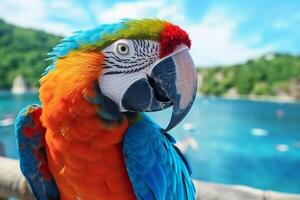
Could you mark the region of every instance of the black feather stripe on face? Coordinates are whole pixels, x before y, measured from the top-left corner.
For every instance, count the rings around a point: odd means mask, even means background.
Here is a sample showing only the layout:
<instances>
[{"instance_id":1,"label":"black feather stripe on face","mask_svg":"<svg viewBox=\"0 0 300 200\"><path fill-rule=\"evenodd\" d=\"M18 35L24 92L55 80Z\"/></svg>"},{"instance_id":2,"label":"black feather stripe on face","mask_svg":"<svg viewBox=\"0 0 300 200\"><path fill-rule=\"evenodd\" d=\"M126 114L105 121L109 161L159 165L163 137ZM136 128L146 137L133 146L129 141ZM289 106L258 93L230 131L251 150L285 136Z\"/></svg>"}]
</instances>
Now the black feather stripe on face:
<instances>
[{"instance_id":1,"label":"black feather stripe on face","mask_svg":"<svg viewBox=\"0 0 300 200\"><path fill-rule=\"evenodd\" d=\"M104 52L104 60L105 64L102 68L106 70L103 73L103 75L124 74L128 74L132 73L137 72L146 68L153 64L158 58L159 60L159 44L153 41L147 40L131 40L133 45L133 48L129 50L133 52L131 56L123 57L125 56L120 56L116 53L112 51L108 51Z\"/></svg>"}]
</instances>

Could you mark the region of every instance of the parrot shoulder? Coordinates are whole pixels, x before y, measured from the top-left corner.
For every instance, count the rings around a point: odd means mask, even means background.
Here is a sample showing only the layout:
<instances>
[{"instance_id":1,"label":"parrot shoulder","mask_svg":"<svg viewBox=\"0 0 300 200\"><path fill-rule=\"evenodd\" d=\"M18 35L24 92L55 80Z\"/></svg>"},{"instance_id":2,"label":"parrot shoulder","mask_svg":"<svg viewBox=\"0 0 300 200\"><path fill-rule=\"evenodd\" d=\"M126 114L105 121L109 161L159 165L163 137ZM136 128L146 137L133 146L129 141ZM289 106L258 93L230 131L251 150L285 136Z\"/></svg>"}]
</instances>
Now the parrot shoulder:
<instances>
[{"instance_id":1,"label":"parrot shoulder","mask_svg":"<svg viewBox=\"0 0 300 200\"><path fill-rule=\"evenodd\" d=\"M174 146L175 140L168 134L163 132L161 128L153 122L145 115L143 113L141 121L131 125L125 135L123 150L125 162L129 177L133 186L137 199L158 200L170 199L187 200L195 200L195 189L190 176L190 167L186 159L184 158L179 149Z\"/></svg>"},{"instance_id":2,"label":"parrot shoulder","mask_svg":"<svg viewBox=\"0 0 300 200\"><path fill-rule=\"evenodd\" d=\"M29 105L22 109L19 113L16 119L15 128L15 132L17 141L17 145L19 153L20 164L21 170L30 186L34 194L38 200L44 200L48 199L55 200L59 199L59 193L54 179L48 167L46 152L45 147L45 135L46 129L42 125L40 118L42 112L42 108L37 105Z\"/></svg>"}]
</instances>

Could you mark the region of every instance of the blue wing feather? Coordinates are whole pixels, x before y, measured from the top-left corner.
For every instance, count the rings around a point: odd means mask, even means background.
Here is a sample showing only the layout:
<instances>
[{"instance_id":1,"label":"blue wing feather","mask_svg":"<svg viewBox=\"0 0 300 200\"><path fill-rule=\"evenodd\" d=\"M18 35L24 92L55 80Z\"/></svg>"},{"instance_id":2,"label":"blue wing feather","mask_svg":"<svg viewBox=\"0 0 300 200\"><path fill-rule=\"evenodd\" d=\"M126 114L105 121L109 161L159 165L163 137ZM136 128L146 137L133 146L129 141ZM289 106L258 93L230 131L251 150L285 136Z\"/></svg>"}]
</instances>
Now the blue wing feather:
<instances>
[{"instance_id":1,"label":"blue wing feather","mask_svg":"<svg viewBox=\"0 0 300 200\"><path fill-rule=\"evenodd\" d=\"M142 116L142 120L129 127L124 139L124 156L127 170L135 192L138 199L145 200L163 200L167 199L190 200L195 200L195 189L190 176L190 166L179 150L173 146L175 142L174 138L168 134L163 133L161 128L151 121L144 113Z\"/></svg>"},{"instance_id":2,"label":"blue wing feather","mask_svg":"<svg viewBox=\"0 0 300 200\"><path fill-rule=\"evenodd\" d=\"M15 126L17 143L20 161L21 170L29 184L31 188L33 193L38 200L59 200L59 193L54 179L48 170L44 139L45 129L41 125L39 119L41 112L41 108L37 105L30 105L21 110L17 117Z\"/></svg>"}]
</instances>

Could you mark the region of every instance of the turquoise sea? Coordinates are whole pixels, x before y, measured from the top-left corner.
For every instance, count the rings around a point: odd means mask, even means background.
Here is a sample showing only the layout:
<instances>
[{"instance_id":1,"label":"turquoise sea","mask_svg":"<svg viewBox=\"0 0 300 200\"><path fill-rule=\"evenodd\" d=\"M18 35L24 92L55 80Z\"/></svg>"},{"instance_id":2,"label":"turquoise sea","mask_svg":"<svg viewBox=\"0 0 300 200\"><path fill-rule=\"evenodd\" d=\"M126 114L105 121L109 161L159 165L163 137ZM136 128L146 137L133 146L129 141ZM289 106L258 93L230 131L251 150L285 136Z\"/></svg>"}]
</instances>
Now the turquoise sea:
<instances>
[{"instance_id":1,"label":"turquoise sea","mask_svg":"<svg viewBox=\"0 0 300 200\"><path fill-rule=\"evenodd\" d=\"M185 154L190 161L193 168L193 177L201 180L232 184L239 184L246 185L263 189L294 193L300 194L300 104L265 102L242 100L228 100L220 98L208 97L198 97L192 109L184 121L169 132L181 142L181 146L185 146ZM16 148L14 136L13 119L21 108L26 105L32 103L38 103L38 99L36 94L28 94L16 96L9 93L0 93L0 152L4 153L8 157L17 158ZM154 120L164 127L167 125L170 118L171 110L168 110L150 114Z\"/></svg>"}]
</instances>

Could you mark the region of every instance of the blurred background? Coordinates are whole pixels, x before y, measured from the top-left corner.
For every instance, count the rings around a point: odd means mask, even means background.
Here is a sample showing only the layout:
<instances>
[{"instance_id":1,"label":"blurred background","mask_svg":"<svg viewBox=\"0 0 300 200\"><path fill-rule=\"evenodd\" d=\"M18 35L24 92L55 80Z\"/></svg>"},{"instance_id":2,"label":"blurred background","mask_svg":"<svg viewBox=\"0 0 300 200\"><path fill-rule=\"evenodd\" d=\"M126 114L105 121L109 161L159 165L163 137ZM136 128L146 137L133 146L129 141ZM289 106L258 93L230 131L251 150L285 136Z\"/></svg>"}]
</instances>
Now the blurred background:
<instances>
[{"instance_id":1,"label":"blurred background","mask_svg":"<svg viewBox=\"0 0 300 200\"><path fill-rule=\"evenodd\" d=\"M191 53L197 66L199 85L199 94L192 109L184 121L170 133L179 140L179 144L190 161L193 168L193 177L201 180L221 183L246 185L262 189L300 194L300 43L300 0L255 0L251 1L235 0L159 0L147 1L111 0L107 1L85 0L32 0L28 1L8 0L0 0L0 155L13 158L17 158L13 124L18 111L27 104L39 103L37 91L40 76L48 64L45 60L47 53L60 39L76 30L92 28L100 24L115 22L123 18L137 18L152 17L166 19L179 25L189 33L192 41ZM170 120L170 109L150 115L164 127Z\"/></svg>"}]
</instances>

